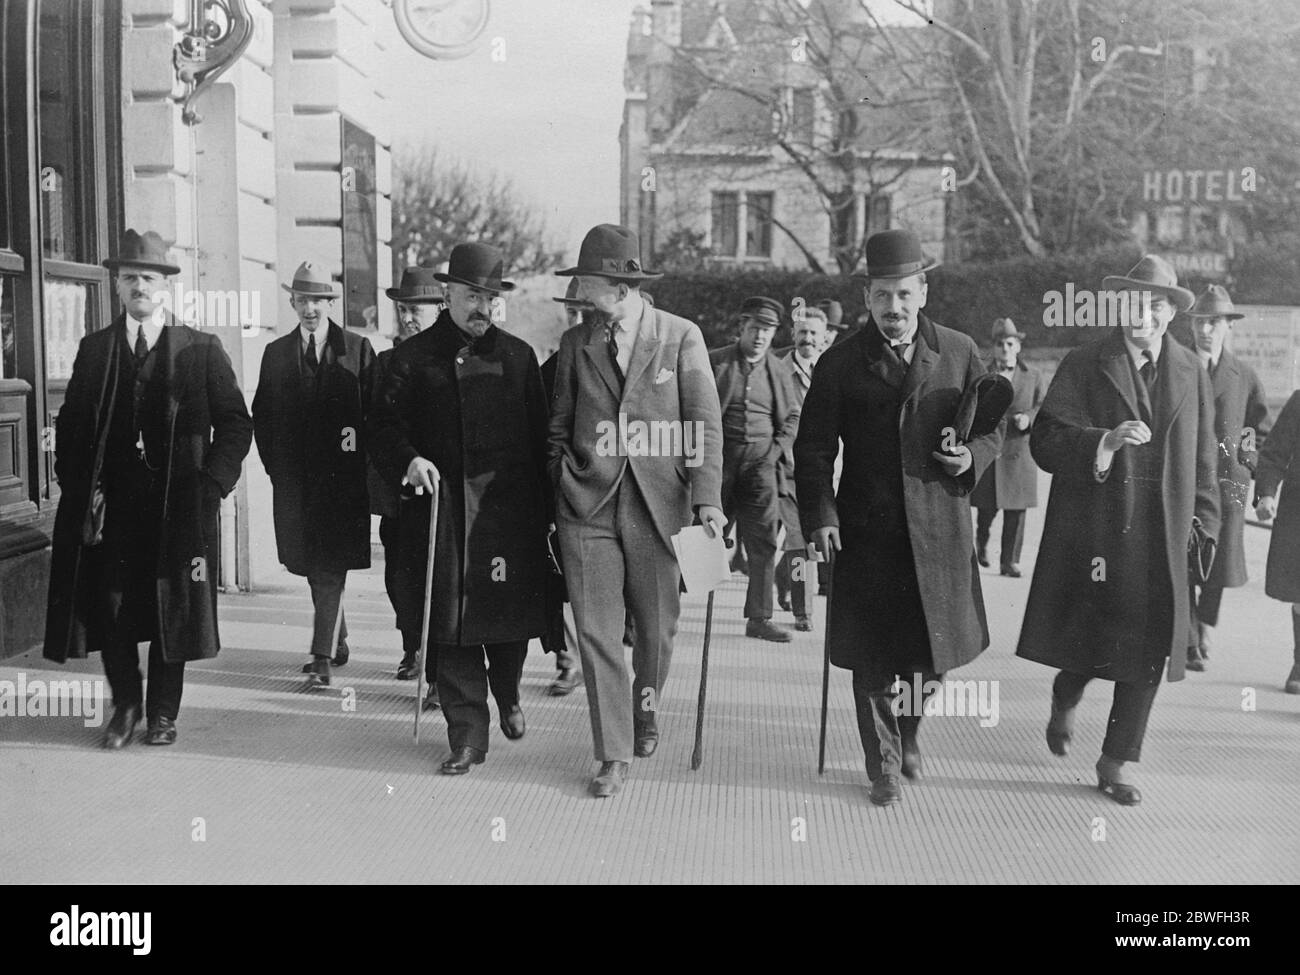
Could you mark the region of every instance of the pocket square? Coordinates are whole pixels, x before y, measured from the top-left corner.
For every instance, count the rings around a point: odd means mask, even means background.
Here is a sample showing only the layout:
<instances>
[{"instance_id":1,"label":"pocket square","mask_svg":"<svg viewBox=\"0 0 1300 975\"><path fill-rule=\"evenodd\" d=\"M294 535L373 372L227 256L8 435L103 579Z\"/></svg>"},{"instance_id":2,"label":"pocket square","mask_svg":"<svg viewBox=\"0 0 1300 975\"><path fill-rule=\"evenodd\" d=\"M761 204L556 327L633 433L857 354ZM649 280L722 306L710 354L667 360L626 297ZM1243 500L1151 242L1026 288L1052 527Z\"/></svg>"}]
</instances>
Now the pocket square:
<instances>
[{"instance_id":1,"label":"pocket square","mask_svg":"<svg viewBox=\"0 0 1300 975\"><path fill-rule=\"evenodd\" d=\"M654 381L656 385L661 384L671 379L674 374L673 370L662 368L657 374Z\"/></svg>"}]
</instances>

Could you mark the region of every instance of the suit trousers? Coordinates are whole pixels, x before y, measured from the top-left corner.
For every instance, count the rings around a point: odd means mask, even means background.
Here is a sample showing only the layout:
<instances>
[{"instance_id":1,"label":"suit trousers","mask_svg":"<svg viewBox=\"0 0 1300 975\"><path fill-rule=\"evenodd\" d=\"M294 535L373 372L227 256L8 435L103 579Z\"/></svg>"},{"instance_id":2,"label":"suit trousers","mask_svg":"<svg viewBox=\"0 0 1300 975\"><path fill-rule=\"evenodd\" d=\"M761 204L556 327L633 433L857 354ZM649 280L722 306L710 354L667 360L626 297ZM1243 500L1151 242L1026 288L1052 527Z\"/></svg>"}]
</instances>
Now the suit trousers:
<instances>
[{"instance_id":1,"label":"suit trousers","mask_svg":"<svg viewBox=\"0 0 1300 975\"><path fill-rule=\"evenodd\" d=\"M1135 762L1140 760L1141 749L1153 704L1164 669L1162 658L1150 661L1145 679L1139 682L1115 682L1111 709L1102 750L1103 755L1114 760ZM1052 692L1058 709L1074 708L1081 702L1085 687L1091 678L1062 670L1055 679Z\"/></svg>"},{"instance_id":2,"label":"suit trousers","mask_svg":"<svg viewBox=\"0 0 1300 975\"><path fill-rule=\"evenodd\" d=\"M1024 535L1025 509L1004 509L1003 514L1003 523L1001 536L1000 565L1006 566L1018 563L1021 557ZM999 510L995 508L977 508L976 543L983 548L989 540L992 524Z\"/></svg>"},{"instance_id":3,"label":"suit trousers","mask_svg":"<svg viewBox=\"0 0 1300 975\"><path fill-rule=\"evenodd\" d=\"M319 656L332 656L339 644L348 635L342 606L342 602L346 580L347 571L323 570L318 569L308 574L307 578L311 592L314 610L313 634L310 653Z\"/></svg>"},{"instance_id":4,"label":"suit trousers","mask_svg":"<svg viewBox=\"0 0 1300 975\"><path fill-rule=\"evenodd\" d=\"M468 746L487 753L490 715L487 700L489 688L502 714L519 703L519 688L528 640L497 644L462 646L443 644L437 647L437 684L443 712L447 722L449 745L453 751Z\"/></svg>"},{"instance_id":5,"label":"suit trousers","mask_svg":"<svg viewBox=\"0 0 1300 975\"><path fill-rule=\"evenodd\" d=\"M680 608L680 573L674 554L660 536L641 492L629 468L611 498L586 520L579 520L562 497L557 506L557 521L587 695L596 761L632 761L635 720L648 721L654 719L668 675ZM626 615L629 611L633 621L632 685L630 690L622 640Z\"/></svg>"},{"instance_id":6,"label":"suit trousers","mask_svg":"<svg viewBox=\"0 0 1300 975\"><path fill-rule=\"evenodd\" d=\"M746 444L732 441L724 444L722 499L726 516L736 520L738 536L744 547L748 563L748 582L744 614L747 619L770 619L773 612L773 589L779 527L779 514L775 460L770 457L772 441Z\"/></svg>"},{"instance_id":7,"label":"suit trousers","mask_svg":"<svg viewBox=\"0 0 1300 975\"><path fill-rule=\"evenodd\" d=\"M942 675L934 673L904 674L896 675L902 689L896 692L893 684L882 686L875 682L875 675L865 668L853 671L852 684L860 738L863 746L868 777L872 782L883 773L899 774L901 770L901 747L904 740L915 742L922 714L896 714L894 704L901 692L904 703L916 700L912 687L918 679L922 685L922 711L933 690L933 685L927 691L925 684L942 680Z\"/></svg>"},{"instance_id":8,"label":"suit trousers","mask_svg":"<svg viewBox=\"0 0 1300 975\"><path fill-rule=\"evenodd\" d=\"M814 593L817 586L816 577L818 564L810 561L805 553L797 551L784 551L775 569L775 580L778 592L790 595L792 611L796 616L812 616L812 602L806 598L810 587ZM797 574L795 565L795 559L802 560ZM795 578L796 574L803 575L803 579Z\"/></svg>"},{"instance_id":9,"label":"suit trousers","mask_svg":"<svg viewBox=\"0 0 1300 975\"><path fill-rule=\"evenodd\" d=\"M115 707L136 706L144 705L145 716L150 722L162 716L176 721L182 697L185 661L171 663L164 660L160 640L154 639L149 644L147 686L147 700L139 667L138 647L133 634L125 633L114 638L103 650L103 663Z\"/></svg>"},{"instance_id":10,"label":"suit trousers","mask_svg":"<svg viewBox=\"0 0 1300 975\"><path fill-rule=\"evenodd\" d=\"M401 606L403 595L400 590L399 548L401 537L399 519L395 516L383 516L380 522L379 534L384 553L384 575L385 589L392 607L399 620L403 614ZM420 637L420 629L408 626L404 628L399 624L398 628L402 638L403 654L418 652ZM345 627L341 635L346 636Z\"/></svg>"}]
</instances>

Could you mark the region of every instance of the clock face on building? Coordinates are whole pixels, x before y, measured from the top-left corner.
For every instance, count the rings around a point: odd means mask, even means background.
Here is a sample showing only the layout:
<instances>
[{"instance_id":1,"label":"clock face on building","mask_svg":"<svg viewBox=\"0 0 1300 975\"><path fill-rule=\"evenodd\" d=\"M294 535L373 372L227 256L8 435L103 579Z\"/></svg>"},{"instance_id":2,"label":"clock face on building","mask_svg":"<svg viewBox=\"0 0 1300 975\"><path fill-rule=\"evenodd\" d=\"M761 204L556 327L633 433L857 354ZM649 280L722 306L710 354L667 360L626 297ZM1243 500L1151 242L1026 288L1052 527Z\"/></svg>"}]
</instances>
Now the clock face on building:
<instances>
[{"instance_id":1,"label":"clock face on building","mask_svg":"<svg viewBox=\"0 0 1300 975\"><path fill-rule=\"evenodd\" d=\"M425 56L436 59L454 59L466 56L473 50L474 44L486 27L490 14L490 0L395 0L393 5L396 22L400 32L410 45Z\"/></svg>"}]
</instances>

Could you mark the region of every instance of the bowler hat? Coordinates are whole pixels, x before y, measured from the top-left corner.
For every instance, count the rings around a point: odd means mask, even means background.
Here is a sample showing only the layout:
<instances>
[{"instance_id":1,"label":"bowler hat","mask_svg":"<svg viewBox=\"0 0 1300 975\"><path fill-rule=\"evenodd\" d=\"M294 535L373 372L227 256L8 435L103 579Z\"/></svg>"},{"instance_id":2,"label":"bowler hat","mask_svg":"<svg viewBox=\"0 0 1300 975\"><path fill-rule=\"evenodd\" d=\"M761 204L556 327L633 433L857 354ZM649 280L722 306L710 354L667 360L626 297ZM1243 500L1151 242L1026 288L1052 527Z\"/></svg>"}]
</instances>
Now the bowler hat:
<instances>
[{"instance_id":1,"label":"bowler hat","mask_svg":"<svg viewBox=\"0 0 1300 975\"><path fill-rule=\"evenodd\" d=\"M180 267L171 262L168 253L168 247L161 237L154 231L147 231L142 235L129 228L123 237L117 254L103 261L103 265L110 270L116 272L119 267L124 265L155 270L165 275L174 275L180 273Z\"/></svg>"},{"instance_id":2,"label":"bowler hat","mask_svg":"<svg viewBox=\"0 0 1300 975\"><path fill-rule=\"evenodd\" d=\"M817 307L825 313L827 321L829 327L842 330L847 327L843 324L843 308L839 301L832 299L824 299L818 303Z\"/></svg>"},{"instance_id":3,"label":"bowler hat","mask_svg":"<svg viewBox=\"0 0 1300 975\"><path fill-rule=\"evenodd\" d=\"M763 296L752 296L743 301L740 313L741 318L752 318L760 324L769 327L776 327L781 324L782 316L782 307L776 300Z\"/></svg>"},{"instance_id":4,"label":"bowler hat","mask_svg":"<svg viewBox=\"0 0 1300 975\"><path fill-rule=\"evenodd\" d=\"M404 269L398 288L388 287L385 292L390 299L407 304L445 303L444 291L436 282L433 269L419 266L411 266Z\"/></svg>"},{"instance_id":5,"label":"bowler hat","mask_svg":"<svg viewBox=\"0 0 1300 975\"><path fill-rule=\"evenodd\" d=\"M569 283L564 297L553 298L552 300L573 308L580 310L588 310L594 307L591 303L582 299L578 298L579 284L578 278L574 277Z\"/></svg>"},{"instance_id":6,"label":"bowler hat","mask_svg":"<svg viewBox=\"0 0 1300 975\"><path fill-rule=\"evenodd\" d=\"M1019 331L1013 320L1007 317L997 319L993 322L991 337L994 344L1004 338L1011 337L1021 341L1025 339L1025 334Z\"/></svg>"},{"instance_id":7,"label":"bowler hat","mask_svg":"<svg viewBox=\"0 0 1300 975\"><path fill-rule=\"evenodd\" d=\"M1226 290L1222 286L1215 284L1210 284L1204 293L1197 298L1193 306L1188 313L1190 317L1204 317L1208 318L1221 317L1230 320L1238 320L1244 317L1244 314L1236 312L1232 301Z\"/></svg>"},{"instance_id":8,"label":"bowler hat","mask_svg":"<svg viewBox=\"0 0 1300 975\"><path fill-rule=\"evenodd\" d=\"M433 275L437 281L463 284L480 290L498 293L515 289L514 283L502 280L504 264L503 256L498 249L490 245L479 243L463 243L455 246L451 252L447 272Z\"/></svg>"},{"instance_id":9,"label":"bowler hat","mask_svg":"<svg viewBox=\"0 0 1300 975\"><path fill-rule=\"evenodd\" d=\"M663 274L645 270L640 263L640 245L637 236L628 228L611 224L603 224L595 227L585 236L580 249L578 265L554 272L559 276L589 275L600 276L620 281L640 281L660 278Z\"/></svg>"},{"instance_id":10,"label":"bowler hat","mask_svg":"<svg viewBox=\"0 0 1300 975\"><path fill-rule=\"evenodd\" d=\"M938 266L938 261L926 258L922 251L919 239L913 232L903 229L880 231L867 239L864 249L866 264L866 271L854 273L853 277L875 279L908 277Z\"/></svg>"},{"instance_id":11,"label":"bowler hat","mask_svg":"<svg viewBox=\"0 0 1300 975\"><path fill-rule=\"evenodd\" d=\"M1184 312L1191 308L1195 300L1193 292L1177 285L1176 273L1168 261L1156 255L1149 254L1143 256L1128 274L1107 276L1103 280L1102 289L1108 291L1147 291L1164 295L1172 300L1177 309Z\"/></svg>"},{"instance_id":12,"label":"bowler hat","mask_svg":"<svg viewBox=\"0 0 1300 975\"><path fill-rule=\"evenodd\" d=\"M301 264L295 272L292 284L280 286L292 294L301 294L313 297L328 298L338 298L342 294L326 270L307 260Z\"/></svg>"}]
</instances>

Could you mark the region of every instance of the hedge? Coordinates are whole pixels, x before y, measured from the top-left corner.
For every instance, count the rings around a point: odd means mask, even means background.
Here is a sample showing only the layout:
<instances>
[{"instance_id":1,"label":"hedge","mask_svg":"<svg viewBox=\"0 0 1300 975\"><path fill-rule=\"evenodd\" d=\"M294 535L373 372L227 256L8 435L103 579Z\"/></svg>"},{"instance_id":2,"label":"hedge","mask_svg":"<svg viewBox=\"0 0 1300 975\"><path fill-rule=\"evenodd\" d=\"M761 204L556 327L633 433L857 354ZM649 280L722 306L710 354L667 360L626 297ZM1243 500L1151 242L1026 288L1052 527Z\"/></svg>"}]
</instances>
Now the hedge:
<instances>
[{"instance_id":1,"label":"hedge","mask_svg":"<svg viewBox=\"0 0 1300 975\"><path fill-rule=\"evenodd\" d=\"M1077 254L1063 254L1037 259L1026 256L997 262L942 265L928 273L929 290L926 313L936 321L969 334L985 346L993 320L1010 316L1027 336L1026 347L1073 347L1098 336L1096 327L1050 327L1044 323L1045 297L1054 291L1066 296L1066 283L1072 283L1076 292L1100 290L1104 276L1128 272L1142 254L1134 245ZM866 312L860 283L845 276L814 275L804 270L773 269L769 270L706 270L670 273L646 286L658 306L699 323L710 349L727 343L734 335L732 328L743 299L761 294L778 300L789 310L796 295L811 305L828 296L842 301L846 322L853 322ZM1279 243L1239 245L1229 265L1231 295L1238 304L1300 305L1300 236ZM1208 282L1193 276L1178 282L1199 294ZM780 329L773 344L780 346L791 342L788 324Z\"/></svg>"}]
</instances>

